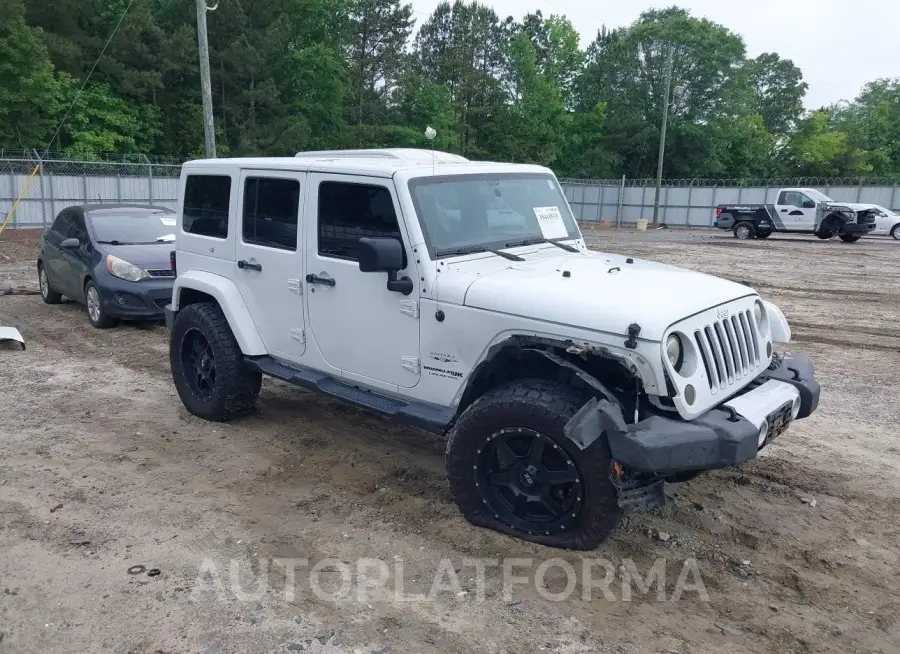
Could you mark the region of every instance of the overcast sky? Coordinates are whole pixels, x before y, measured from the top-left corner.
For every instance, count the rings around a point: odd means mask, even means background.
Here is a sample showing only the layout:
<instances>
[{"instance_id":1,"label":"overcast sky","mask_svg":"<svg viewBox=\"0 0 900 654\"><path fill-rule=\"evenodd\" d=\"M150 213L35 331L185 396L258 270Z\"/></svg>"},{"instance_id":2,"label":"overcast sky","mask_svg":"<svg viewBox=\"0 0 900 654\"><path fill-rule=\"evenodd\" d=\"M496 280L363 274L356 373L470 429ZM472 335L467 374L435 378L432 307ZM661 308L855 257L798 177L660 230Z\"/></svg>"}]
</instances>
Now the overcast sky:
<instances>
[{"instance_id":1,"label":"overcast sky","mask_svg":"<svg viewBox=\"0 0 900 654\"><path fill-rule=\"evenodd\" d=\"M763 52L774 52L793 61L802 71L809 88L806 98L807 108L815 108L845 99L852 100L866 82L882 77L900 77L900 0L689 0L654 2L638 0L479 0L493 7L501 18L510 15L518 19L525 14L539 9L546 14L565 14L582 34L582 47L591 42L602 23L611 28L632 24L645 9L676 5L689 9L693 15L706 18L723 25L744 38L749 56L753 57ZM440 0L410 0L416 12L417 25L421 24L436 7Z\"/></svg>"}]
</instances>

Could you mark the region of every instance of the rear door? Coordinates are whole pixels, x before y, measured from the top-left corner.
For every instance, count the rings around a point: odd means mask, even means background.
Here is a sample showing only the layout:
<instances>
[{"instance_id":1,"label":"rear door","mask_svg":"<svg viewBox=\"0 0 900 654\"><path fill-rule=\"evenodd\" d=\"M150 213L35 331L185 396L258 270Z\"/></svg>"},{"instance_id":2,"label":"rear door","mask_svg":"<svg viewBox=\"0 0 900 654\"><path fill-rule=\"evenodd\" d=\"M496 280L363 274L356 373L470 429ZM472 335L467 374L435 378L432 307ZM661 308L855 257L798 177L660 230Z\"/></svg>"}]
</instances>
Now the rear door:
<instances>
[{"instance_id":1,"label":"rear door","mask_svg":"<svg viewBox=\"0 0 900 654\"><path fill-rule=\"evenodd\" d=\"M299 361L305 350L306 339L302 276L304 267L302 242L301 217L307 174L302 172L244 169L239 178L240 190L238 212L239 222L236 249L237 269L234 276L269 354L290 361Z\"/></svg>"},{"instance_id":2,"label":"rear door","mask_svg":"<svg viewBox=\"0 0 900 654\"><path fill-rule=\"evenodd\" d=\"M781 191L775 208L777 216L788 230L805 231L811 232L815 230L817 205L813 199L799 191Z\"/></svg>"},{"instance_id":3,"label":"rear door","mask_svg":"<svg viewBox=\"0 0 900 654\"><path fill-rule=\"evenodd\" d=\"M71 229L71 213L70 209L64 209L58 215L51 226L45 234L43 238L44 249L42 255L42 260L50 285L58 292L68 294L67 281L65 272L66 263L62 256L60 245Z\"/></svg>"}]
</instances>

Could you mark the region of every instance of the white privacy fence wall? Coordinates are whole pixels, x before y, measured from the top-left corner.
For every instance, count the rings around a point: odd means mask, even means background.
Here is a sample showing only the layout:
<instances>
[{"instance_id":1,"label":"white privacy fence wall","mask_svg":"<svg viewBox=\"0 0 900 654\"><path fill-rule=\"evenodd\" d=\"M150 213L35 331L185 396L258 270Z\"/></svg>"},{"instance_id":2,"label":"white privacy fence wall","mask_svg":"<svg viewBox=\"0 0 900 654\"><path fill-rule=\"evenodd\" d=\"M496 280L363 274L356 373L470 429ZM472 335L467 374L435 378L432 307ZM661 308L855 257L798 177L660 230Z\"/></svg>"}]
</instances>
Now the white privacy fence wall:
<instances>
[{"instance_id":1,"label":"white privacy fence wall","mask_svg":"<svg viewBox=\"0 0 900 654\"><path fill-rule=\"evenodd\" d=\"M666 180L660 191L659 222L675 226L710 227L715 219L715 207L720 204L774 203L780 189L786 187L815 188L837 201L843 202L877 204L896 211L900 209L900 191L897 184L853 183L860 180L802 178L777 180ZM565 194L577 219L581 221L608 221L618 224L632 224L642 218L652 222L656 180L620 180L561 180Z\"/></svg>"},{"instance_id":2,"label":"white privacy fence wall","mask_svg":"<svg viewBox=\"0 0 900 654\"><path fill-rule=\"evenodd\" d=\"M67 206L89 203L134 203L159 205L174 209L176 205L178 180L182 166L154 163L51 161L38 162L28 159L0 159L0 225L23 189L27 189L6 227L32 228L49 226L57 214ZM41 171L27 187L27 180L37 164Z\"/></svg>"},{"instance_id":3,"label":"white privacy fence wall","mask_svg":"<svg viewBox=\"0 0 900 654\"><path fill-rule=\"evenodd\" d=\"M36 165L40 165L40 174L36 176L10 220L8 227L47 227L62 209L73 204L126 202L159 205L175 209L181 165L152 162L132 162L45 160L24 157L20 158L0 158L0 224L9 211ZM799 178L776 180L667 180L661 189L659 220L673 226L709 227L713 224L716 205L724 203L773 203L781 187L813 187L838 201L877 204L900 211L900 191L896 182L878 184L873 180ZM623 180L561 180L563 189L577 219L588 222L610 221L616 224L632 224L641 218L652 220L656 180Z\"/></svg>"}]
</instances>

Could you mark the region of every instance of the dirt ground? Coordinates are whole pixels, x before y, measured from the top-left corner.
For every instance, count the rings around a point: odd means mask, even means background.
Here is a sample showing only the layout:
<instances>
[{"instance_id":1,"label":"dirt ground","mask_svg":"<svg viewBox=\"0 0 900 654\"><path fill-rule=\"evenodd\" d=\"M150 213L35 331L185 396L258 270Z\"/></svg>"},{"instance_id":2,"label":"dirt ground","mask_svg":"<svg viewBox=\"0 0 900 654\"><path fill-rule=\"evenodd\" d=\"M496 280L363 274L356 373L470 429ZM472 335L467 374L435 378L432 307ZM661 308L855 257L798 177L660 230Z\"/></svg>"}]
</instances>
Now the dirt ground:
<instances>
[{"instance_id":1,"label":"dirt ground","mask_svg":"<svg viewBox=\"0 0 900 654\"><path fill-rule=\"evenodd\" d=\"M443 474L443 440L268 379L256 415L227 425L206 423L186 413L171 383L164 325L123 325L104 331L92 329L77 305L46 306L37 295L0 296L0 325L16 325L28 341L25 353L0 350L0 651L19 652L442 652L579 653L900 652L900 403L900 243L870 238L853 245L792 237L740 243L724 233L597 231L586 234L592 247L671 263L749 283L784 310L794 330L792 349L812 356L823 389L819 411L796 425L761 457L739 469L722 470L670 488L666 509L629 517L614 537L592 554L550 550L472 527L457 514ZM581 573L584 562L599 559L646 574L660 558L666 565L664 596L636 591L624 602L626 580L618 569L608 598L576 579L574 594L562 593L568 579L560 563L539 578L536 567L557 557ZM6 232L0 240L0 295L6 287L36 289L34 245ZM351 595L340 595L341 575L327 570L317 578L329 596L313 592L310 569L298 568L292 585L273 559L339 560L351 568ZM359 599L359 558L379 559L390 567L390 581ZM679 571L693 558L708 596L688 590L672 601ZM396 592L425 593L440 572L445 582L455 575L460 581L420 601L397 601ZM515 573L531 577L511 590L503 581L503 560L531 559ZM486 568L483 598L471 559L480 556L500 562ZM126 573L134 564L162 570L157 577ZM230 573L233 564L246 595L234 592ZM567 596L562 602L547 599L550 591Z\"/></svg>"}]
</instances>

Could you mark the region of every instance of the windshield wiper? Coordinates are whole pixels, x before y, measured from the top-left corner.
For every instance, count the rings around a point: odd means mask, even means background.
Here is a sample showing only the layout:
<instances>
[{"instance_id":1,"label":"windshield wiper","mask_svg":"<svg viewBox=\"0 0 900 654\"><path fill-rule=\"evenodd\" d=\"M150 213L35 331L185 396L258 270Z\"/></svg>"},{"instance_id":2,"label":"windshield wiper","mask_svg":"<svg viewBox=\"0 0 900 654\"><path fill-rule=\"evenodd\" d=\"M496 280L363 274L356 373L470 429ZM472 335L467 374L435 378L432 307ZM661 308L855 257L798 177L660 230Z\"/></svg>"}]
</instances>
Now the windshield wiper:
<instances>
[{"instance_id":1,"label":"windshield wiper","mask_svg":"<svg viewBox=\"0 0 900 654\"><path fill-rule=\"evenodd\" d=\"M134 245L134 243L130 242L119 241L114 239L115 240L100 240L96 242L99 244L107 244L116 246L125 245Z\"/></svg>"},{"instance_id":2,"label":"windshield wiper","mask_svg":"<svg viewBox=\"0 0 900 654\"><path fill-rule=\"evenodd\" d=\"M517 255L482 246L471 246L452 250L438 251L438 256L455 255L463 255L484 252L488 252L512 261L525 261L525 259Z\"/></svg>"},{"instance_id":3,"label":"windshield wiper","mask_svg":"<svg viewBox=\"0 0 900 654\"><path fill-rule=\"evenodd\" d=\"M580 251L571 245L554 240L549 240L538 236L537 238L525 239L521 241L512 242L505 245L506 248L548 243L566 251L576 253Z\"/></svg>"}]
</instances>

